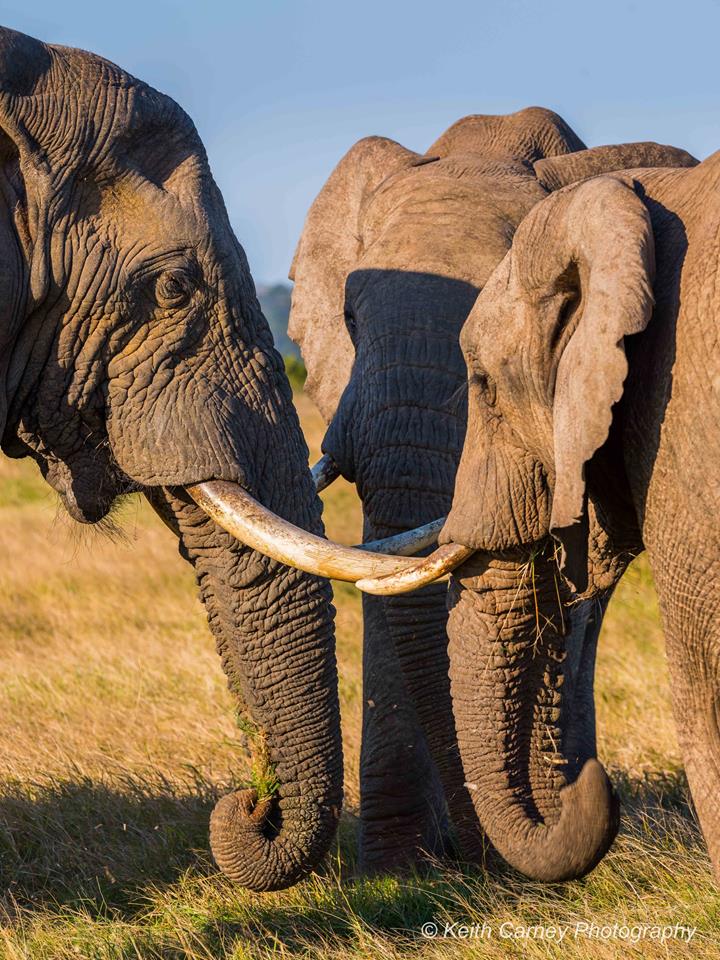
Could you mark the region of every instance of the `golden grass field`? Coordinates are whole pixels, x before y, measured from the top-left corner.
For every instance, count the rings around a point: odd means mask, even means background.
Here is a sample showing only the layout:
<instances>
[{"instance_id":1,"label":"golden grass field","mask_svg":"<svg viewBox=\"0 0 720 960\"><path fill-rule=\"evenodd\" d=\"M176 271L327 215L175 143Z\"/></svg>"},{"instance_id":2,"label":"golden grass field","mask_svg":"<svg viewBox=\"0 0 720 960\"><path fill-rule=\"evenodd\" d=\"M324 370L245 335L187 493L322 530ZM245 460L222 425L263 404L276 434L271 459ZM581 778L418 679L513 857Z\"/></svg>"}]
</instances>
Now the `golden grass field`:
<instances>
[{"instance_id":1,"label":"golden grass field","mask_svg":"<svg viewBox=\"0 0 720 960\"><path fill-rule=\"evenodd\" d=\"M361 695L359 598L352 587L336 585L339 661L346 756L346 808L338 842L323 872L289 891L260 897L237 889L218 875L209 855L206 823L216 797L248 776L249 761L189 569L178 556L173 538L141 500L132 500L122 513L123 541L115 542L93 530L81 530L63 515L32 463L0 462L1 609L4 635L0 650L0 956L1 960L81 958L227 958L566 957L719 957L720 903L702 839L692 816L672 722L662 640L650 574L642 559L626 576L611 605L601 640L597 683L601 755L623 798L622 833L606 860L586 880L544 888L508 872L488 877L445 866L422 877L361 879L355 873L355 825ZM697 927L692 943L590 939L573 933L576 922ZM360 537L359 509L353 490L339 481L325 496L329 534L352 543ZM501 938L501 923L572 925L562 944ZM421 938L420 924L447 920L491 926L494 935L479 939ZM297 401L314 456L317 452L323 423L301 394Z\"/></svg>"}]
</instances>

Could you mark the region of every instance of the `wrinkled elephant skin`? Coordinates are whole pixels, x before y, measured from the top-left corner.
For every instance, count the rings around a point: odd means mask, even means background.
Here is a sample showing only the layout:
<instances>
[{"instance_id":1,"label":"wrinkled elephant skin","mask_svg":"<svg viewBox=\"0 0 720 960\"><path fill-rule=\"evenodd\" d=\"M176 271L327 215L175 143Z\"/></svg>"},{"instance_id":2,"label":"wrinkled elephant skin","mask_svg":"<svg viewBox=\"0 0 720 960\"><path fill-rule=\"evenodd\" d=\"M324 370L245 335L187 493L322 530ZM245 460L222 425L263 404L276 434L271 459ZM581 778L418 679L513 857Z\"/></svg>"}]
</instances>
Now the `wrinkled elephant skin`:
<instances>
[{"instance_id":1,"label":"wrinkled elephant skin","mask_svg":"<svg viewBox=\"0 0 720 960\"><path fill-rule=\"evenodd\" d=\"M517 232L513 247L481 293L461 336L469 374L469 420L452 509L440 539L477 548L486 566L474 581L458 570L450 619L452 676L463 762L488 789L475 805L490 838L515 866L533 876L559 879L589 870L612 841L614 804L596 768L591 688L578 675L575 631L557 616L606 599L631 558L646 548L656 582L670 667L673 708L693 799L716 872L720 876L720 535L720 431L718 422L720 371L716 342L720 153L689 169L642 169L596 177L546 199L533 210ZM523 574L530 564L544 622L542 649L531 665L523 660L529 605ZM488 608L496 565L520 598L510 605L506 624ZM468 687L466 668L469 658L492 666L477 699ZM594 765L594 807L582 806L575 791L590 763ZM503 730L491 751L478 743L477 730ZM582 828L580 842L563 832L563 820L572 814ZM536 772L551 762L560 774L541 782ZM486 509L498 488L504 491L502 511ZM592 819L602 818L606 832L593 835ZM549 584L553 579L558 587L553 616Z\"/></svg>"}]
</instances>

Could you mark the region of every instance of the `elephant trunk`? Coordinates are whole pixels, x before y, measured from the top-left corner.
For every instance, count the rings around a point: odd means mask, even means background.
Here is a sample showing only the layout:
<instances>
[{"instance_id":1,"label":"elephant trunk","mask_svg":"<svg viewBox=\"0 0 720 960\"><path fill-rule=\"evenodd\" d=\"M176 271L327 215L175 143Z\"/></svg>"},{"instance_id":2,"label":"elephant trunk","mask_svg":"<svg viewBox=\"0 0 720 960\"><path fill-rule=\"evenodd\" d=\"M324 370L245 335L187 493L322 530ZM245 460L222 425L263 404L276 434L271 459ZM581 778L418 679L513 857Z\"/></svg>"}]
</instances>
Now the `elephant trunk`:
<instances>
[{"instance_id":1,"label":"elephant trunk","mask_svg":"<svg viewBox=\"0 0 720 960\"><path fill-rule=\"evenodd\" d=\"M443 582L407 594L371 600L382 604L382 616L374 618L384 626L384 642L393 646L398 660L404 685L412 703L440 782L462 857L469 862L484 863L487 853L487 844L467 789L458 747L450 688L447 642L447 587ZM452 462L427 449L421 453L409 447L405 463L395 450L385 451L379 442L374 445L373 472L363 472L361 483L365 513L364 540L387 536L422 522L434 512L448 509L449 492L452 488ZM438 488L417 484L409 471L407 462L421 455ZM432 411L425 411L425 421L432 422Z\"/></svg>"},{"instance_id":2,"label":"elephant trunk","mask_svg":"<svg viewBox=\"0 0 720 960\"><path fill-rule=\"evenodd\" d=\"M465 780L459 751L451 702L446 629L447 621L446 584L436 584L406 595L384 598L385 620L401 666L403 680L414 705L432 757L435 764L462 855L470 862L483 863L487 853L486 844Z\"/></svg>"},{"instance_id":3,"label":"elephant trunk","mask_svg":"<svg viewBox=\"0 0 720 960\"><path fill-rule=\"evenodd\" d=\"M459 345L459 332L479 292L473 284L430 273L372 269L355 271L347 289L356 313L355 360L351 378L323 442L323 449L347 479L355 482L363 504L366 541L391 536L435 520L450 510L456 470L466 429L466 371ZM485 842L467 790L457 746L448 674L446 589L443 583L404 596L366 602L366 661L372 666L378 646L388 646L396 653L403 684L433 763L400 772L405 787L414 773L418 794L440 793L425 780L437 773L464 857L475 862L484 860ZM415 212L399 213L390 232L378 243L400 244L416 233ZM434 797L431 801L436 814L442 805ZM367 634L368 625L377 633L373 641ZM390 718L384 728L389 732L394 729Z\"/></svg>"},{"instance_id":4,"label":"elephant trunk","mask_svg":"<svg viewBox=\"0 0 720 960\"><path fill-rule=\"evenodd\" d=\"M595 757L594 711L591 703L595 648L603 607L590 600L563 608L550 546L522 557L518 551L492 558L485 555L466 564L451 581L448 630L451 686L461 757L476 811L492 843L511 865L533 879L560 882L585 875L600 861L612 843L618 828L618 803L606 773Z\"/></svg>"},{"instance_id":5,"label":"elephant trunk","mask_svg":"<svg viewBox=\"0 0 720 960\"><path fill-rule=\"evenodd\" d=\"M154 507L179 535L181 554L194 565L201 595L231 689L246 706L250 716L251 739L256 739L256 765L262 763L261 782L221 798L211 817L211 847L217 863L228 877L255 891L278 890L296 883L320 862L334 835L342 804L342 754L331 597L328 582L284 566L244 546L219 529L182 491L156 490L151 497Z\"/></svg>"}]
</instances>

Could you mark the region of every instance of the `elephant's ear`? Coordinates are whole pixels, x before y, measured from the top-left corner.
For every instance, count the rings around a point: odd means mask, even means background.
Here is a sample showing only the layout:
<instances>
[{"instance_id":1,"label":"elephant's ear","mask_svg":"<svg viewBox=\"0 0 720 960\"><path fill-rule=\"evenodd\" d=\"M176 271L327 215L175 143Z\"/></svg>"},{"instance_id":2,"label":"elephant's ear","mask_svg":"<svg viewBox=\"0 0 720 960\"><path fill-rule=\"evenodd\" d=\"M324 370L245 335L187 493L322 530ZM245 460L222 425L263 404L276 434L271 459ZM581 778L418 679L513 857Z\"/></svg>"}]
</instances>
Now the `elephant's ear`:
<instances>
[{"instance_id":1,"label":"elephant's ear","mask_svg":"<svg viewBox=\"0 0 720 960\"><path fill-rule=\"evenodd\" d=\"M0 172L5 200L5 216L1 225L0 257L4 263L9 251L15 250L15 243L7 243L9 229L14 229L30 274L30 294L36 301L42 298L47 284L46 247L50 237L46 237L44 211L49 199L50 168L46 157L38 144L30 115L37 116L40 111L36 100L43 100L44 85L52 63L49 47L39 41L7 28L0 28ZM4 288L1 294L4 307L8 302Z\"/></svg>"},{"instance_id":2,"label":"elephant's ear","mask_svg":"<svg viewBox=\"0 0 720 960\"><path fill-rule=\"evenodd\" d=\"M699 161L683 149L651 142L638 142L616 145L606 145L583 150L563 156L547 157L534 162L534 170L539 181L548 191L554 191L573 183L603 174L626 169L654 167L691 167L697 165Z\"/></svg>"},{"instance_id":3,"label":"elephant's ear","mask_svg":"<svg viewBox=\"0 0 720 960\"><path fill-rule=\"evenodd\" d=\"M342 392L348 383L354 357L354 347L344 324L345 282L362 251L363 239L362 217L367 200L386 178L404 168L423 163L424 158L391 140L379 137L370 137L357 142L337 165L309 210L289 275L294 284L288 334L300 347L308 372L306 387L327 422L331 420Z\"/></svg>"},{"instance_id":4,"label":"elephant's ear","mask_svg":"<svg viewBox=\"0 0 720 960\"><path fill-rule=\"evenodd\" d=\"M550 531L562 545L562 570L577 590L585 589L587 574L587 495L585 479L586 465L609 436L614 405L620 400L628 370L623 338L644 331L653 311L654 240L648 211L631 187L613 177L599 177L550 196L537 206L517 235L522 248L532 250L534 263L525 265L525 271L542 279L552 293L561 294L564 305L550 336L555 348L555 380L552 410L554 474Z\"/></svg>"}]
</instances>

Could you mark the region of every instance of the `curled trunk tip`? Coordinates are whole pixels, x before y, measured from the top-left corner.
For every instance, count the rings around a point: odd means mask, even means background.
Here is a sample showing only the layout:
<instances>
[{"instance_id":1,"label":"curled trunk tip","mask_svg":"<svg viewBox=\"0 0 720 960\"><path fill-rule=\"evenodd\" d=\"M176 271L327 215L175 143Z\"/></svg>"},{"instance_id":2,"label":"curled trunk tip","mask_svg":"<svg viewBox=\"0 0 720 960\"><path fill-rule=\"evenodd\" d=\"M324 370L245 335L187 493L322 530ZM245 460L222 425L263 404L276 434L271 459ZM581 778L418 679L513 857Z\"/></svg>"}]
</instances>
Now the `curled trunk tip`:
<instances>
[{"instance_id":1,"label":"curled trunk tip","mask_svg":"<svg viewBox=\"0 0 720 960\"><path fill-rule=\"evenodd\" d=\"M278 878L267 876L262 864L264 848L268 841L263 834L273 802L270 798L259 801L255 789L245 789L233 792L221 798L214 808L210 822L210 840L212 852L218 867L232 880L245 887L258 891L276 889L274 883ZM281 878L280 888L290 885Z\"/></svg>"},{"instance_id":2,"label":"curled trunk tip","mask_svg":"<svg viewBox=\"0 0 720 960\"><path fill-rule=\"evenodd\" d=\"M272 822L272 814L277 812L275 798L265 798L259 801L255 789L244 789L230 793L219 800L212 813L210 823L210 843L213 856L218 866L229 879L250 890L264 892L286 889L305 877L325 851L290 849L292 841L276 830ZM339 807L326 807L327 819L333 821L323 833L328 838L325 846L329 846L339 814Z\"/></svg>"},{"instance_id":3,"label":"curled trunk tip","mask_svg":"<svg viewBox=\"0 0 720 960\"><path fill-rule=\"evenodd\" d=\"M591 707L594 652L602 616L590 615L595 605L579 603L564 608L556 587L554 560L550 544L542 554L534 554L531 565L519 551L469 564L462 582L452 581L448 627L451 686L461 755L478 817L493 846L514 868L533 879L545 882L560 882L582 877L596 866L613 843L619 824L619 803L606 772L595 757L594 712ZM566 777L558 773L558 767L566 769Z\"/></svg>"},{"instance_id":4,"label":"curled trunk tip","mask_svg":"<svg viewBox=\"0 0 720 960\"><path fill-rule=\"evenodd\" d=\"M586 761L576 781L561 790L561 816L556 824L548 826L526 819L520 830L499 831L483 817L483 823L491 840L505 859L515 868L530 878L547 882L559 882L580 878L593 870L609 849L617 833L619 825L619 804L617 796L602 765L594 758Z\"/></svg>"}]
</instances>

